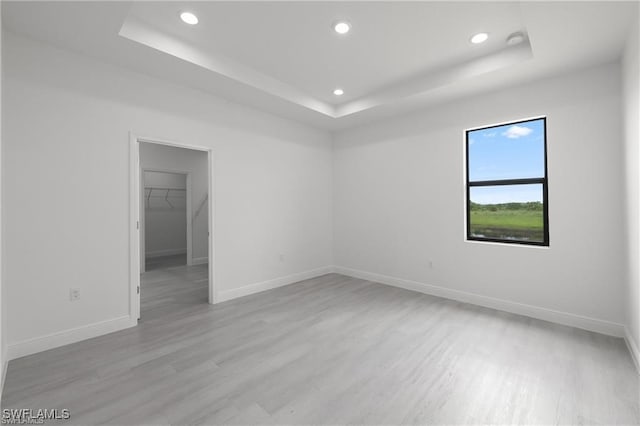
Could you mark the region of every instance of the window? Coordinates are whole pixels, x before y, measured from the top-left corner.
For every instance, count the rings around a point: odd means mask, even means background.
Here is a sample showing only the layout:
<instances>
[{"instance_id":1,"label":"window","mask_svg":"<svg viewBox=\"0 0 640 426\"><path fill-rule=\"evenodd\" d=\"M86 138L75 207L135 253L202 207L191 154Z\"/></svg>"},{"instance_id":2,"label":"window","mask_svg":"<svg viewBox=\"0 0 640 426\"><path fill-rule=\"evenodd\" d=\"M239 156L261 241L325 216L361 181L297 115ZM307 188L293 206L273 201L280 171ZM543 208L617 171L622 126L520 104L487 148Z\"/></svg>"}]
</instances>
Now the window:
<instances>
[{"instance_id":1,"label":"window","mask_svg":"<svg viewBox=\"0 0 640 426\"><path fill-rule=\"evenodd\" d=\"M549 240L547 164L546 166L546 118L537 118L528 120L474 129L466 131L466 155L467 239L471 240L549 246Z\"/></svg>"}]
</instances>

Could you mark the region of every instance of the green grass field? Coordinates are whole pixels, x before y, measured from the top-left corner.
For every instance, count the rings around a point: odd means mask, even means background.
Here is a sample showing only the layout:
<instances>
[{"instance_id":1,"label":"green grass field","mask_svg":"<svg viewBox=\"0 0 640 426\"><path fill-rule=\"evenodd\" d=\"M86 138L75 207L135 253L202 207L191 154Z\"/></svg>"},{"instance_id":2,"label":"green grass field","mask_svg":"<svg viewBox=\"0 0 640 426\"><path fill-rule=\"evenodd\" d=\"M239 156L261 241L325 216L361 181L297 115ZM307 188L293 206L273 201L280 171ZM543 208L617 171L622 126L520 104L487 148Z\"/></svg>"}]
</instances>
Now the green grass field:
<instances>
[{"instance_id":1,"label":"green grass field","mask_svg":"<svg viewBox=\"0 0 640 426\"><path fill-rule=\"evenodd\" d=\"M470 222L472 235L490 238L508 239L512 239L532 241L543 241L544 233L543 213L542 209L511 209L500 208L499 204L492 209L485 206L480 207L476 205L472 205Z\"/></svg>"}]
</instances>

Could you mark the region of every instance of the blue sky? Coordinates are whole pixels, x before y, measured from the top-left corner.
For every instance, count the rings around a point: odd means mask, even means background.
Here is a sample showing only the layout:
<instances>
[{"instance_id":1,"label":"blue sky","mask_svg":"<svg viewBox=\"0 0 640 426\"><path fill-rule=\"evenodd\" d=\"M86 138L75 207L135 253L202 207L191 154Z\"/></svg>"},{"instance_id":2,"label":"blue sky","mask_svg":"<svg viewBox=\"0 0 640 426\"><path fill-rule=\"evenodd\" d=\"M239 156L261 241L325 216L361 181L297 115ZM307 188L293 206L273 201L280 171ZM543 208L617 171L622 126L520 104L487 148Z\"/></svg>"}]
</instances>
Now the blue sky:
<instances>
[{"instance_id":1,"label":"blue sky","mask_svg":"<svg viewBox=\"0 0 640 426\"><path fill-rule=\"evenodd\" d=\"M526 122L470 131L469 136L469 175L470 181L513 179L540 177L544 177L544 123L542 119ZM471 192L471 200L478 203L489 204L511 202L542 201L542 194L541 185L500 186L493 187L473 188Z\"/></svg>"}]
</instances>

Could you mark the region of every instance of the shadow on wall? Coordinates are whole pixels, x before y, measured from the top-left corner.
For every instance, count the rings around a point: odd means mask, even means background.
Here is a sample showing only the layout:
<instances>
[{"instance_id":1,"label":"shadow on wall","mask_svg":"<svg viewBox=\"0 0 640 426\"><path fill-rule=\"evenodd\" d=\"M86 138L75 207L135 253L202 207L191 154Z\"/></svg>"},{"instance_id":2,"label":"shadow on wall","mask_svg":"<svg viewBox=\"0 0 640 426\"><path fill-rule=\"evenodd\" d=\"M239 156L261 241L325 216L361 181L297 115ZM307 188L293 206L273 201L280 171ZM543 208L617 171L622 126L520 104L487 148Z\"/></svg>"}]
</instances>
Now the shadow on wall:
<instances>
[{"instance_id":1,"label":"shadow on wall","mask_svg":"<svg viewBox=\"0 0 640 426\"><path fill-rule=\"evenodd\" d=\"M201 126L210 129L213 125L223 135L227 128L230 134L255 134L261 138L271 137L280 142L285 141L312 147L320 140L325 140L327 133L317 130L317 138L308 138L311 127L224 99L206 92L206 86L195 78L192 84L203 89L186 87L166 82L173 80L171 72L159 71L157 76L149 76L96 61L78 54L8 33L6 38L10 40L3 52L7 64L6 71L15 79L37 82L43 87L74 91L90 97L115 102L120 110L124 111L132 106L189 120L194 128ZM126 44L120 48L130 50L133 57L144 58L154 54L145 49ZM166 58L168 70L175 69L177 59ZM225 80L225 86L220 87L222 96L232 82ZM265 110L274 110L273 106L265 101ZM273 103L273 97L268 97L269 102ZM74 72L69 72L72 63Z\"/></svg>"},{"instance_id":2,"label":"shadow on wall","mask_svg":"<svg viewBox=\"0 0 640 426\"><path fill-rule=\"evenodd\" d=\"M568 79L564 76L541 79L525 85L520 84L491 92L491 99L503 100L508 103L510 99L528 99L511 112L509 116L496 116L495 108L487 108L485 97L480 93L470 98L456 99L378 123L356 128L342 132L335 138L334 149L338 150L367 144L376 143L429 134L435 132L450 131L459 132L460 139L451 143L459 142L462 150L463 130L470 128L531 117L545 115L550 104L560 107L578 102L588 103L604 96L609 96L620 91L617 81L606 77L614 73L618 74L618 64L610 64L575 74L574 78ZM595 77L606 84L592 85L587 83ZM536 93L536 97L531 99L530 92Z\"/></svg>"}]
</instances>

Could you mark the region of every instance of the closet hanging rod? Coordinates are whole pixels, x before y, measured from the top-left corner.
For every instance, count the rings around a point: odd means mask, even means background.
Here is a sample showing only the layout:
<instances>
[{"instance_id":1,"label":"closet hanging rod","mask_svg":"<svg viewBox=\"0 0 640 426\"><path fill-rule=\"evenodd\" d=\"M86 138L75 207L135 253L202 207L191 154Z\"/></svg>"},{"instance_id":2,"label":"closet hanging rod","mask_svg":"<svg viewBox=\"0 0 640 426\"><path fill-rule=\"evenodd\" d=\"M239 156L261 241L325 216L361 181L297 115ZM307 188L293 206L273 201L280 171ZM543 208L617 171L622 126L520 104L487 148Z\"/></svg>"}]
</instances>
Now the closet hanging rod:
<instances>
[{"instance_id":1,"label":"closet hanging rod","mask_svg":"<svg viewBox=\"0 0 640 426\"><path fill-rule=\"evenodd\" d=\"M169 194L172 191L186 191L186 188L179 188L163 187L145 186L145 192L148 188L149 191L147 196L146 197L147 206L148 208L150 204L150 200L153 190L164 191L166 191L165 198L164 196L165 201L169 204L172 209L174 208L173 204L168 200Z\"/></svg>"},{"instance_id":2,"label":"closet hanging rod","mask_svg":"<svg viewBox=\"0 0 640 426\"><path fill-rule=\"evenodd\" d=\"M145 190L162 190L181 191L186 191L186 188L165 187L147 186L145 186Z\"/></svg>"}]
</instances>

